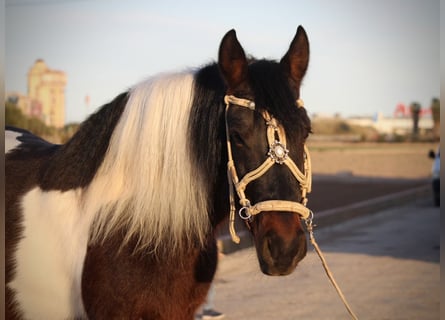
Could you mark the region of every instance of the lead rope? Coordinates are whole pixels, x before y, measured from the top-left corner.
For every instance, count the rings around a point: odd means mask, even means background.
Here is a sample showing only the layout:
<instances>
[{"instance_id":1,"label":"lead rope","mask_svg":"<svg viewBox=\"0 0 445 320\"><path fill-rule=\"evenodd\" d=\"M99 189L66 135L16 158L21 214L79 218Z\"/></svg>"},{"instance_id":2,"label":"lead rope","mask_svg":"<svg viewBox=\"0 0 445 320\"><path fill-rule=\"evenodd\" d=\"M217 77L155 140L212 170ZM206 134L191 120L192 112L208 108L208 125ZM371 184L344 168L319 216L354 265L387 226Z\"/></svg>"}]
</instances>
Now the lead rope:
<instances>
[{"instance_id":1,"label":"lead rope","mask_svg":"<svg viewBox=\"0 0 445 320\"><path fill-rule=\"evenodd\" d=\"M313 217L313 212L310 217L307 219L305 221L310 240L322 263L324 269L329 279L336 290L352 319L357 320L359 319L355 314L352 309L349 305L345 297L340 288L335 280L333 275L318 245L315 239L313 231L313 225L312 221Z\"/></svg>"}]
</instances>

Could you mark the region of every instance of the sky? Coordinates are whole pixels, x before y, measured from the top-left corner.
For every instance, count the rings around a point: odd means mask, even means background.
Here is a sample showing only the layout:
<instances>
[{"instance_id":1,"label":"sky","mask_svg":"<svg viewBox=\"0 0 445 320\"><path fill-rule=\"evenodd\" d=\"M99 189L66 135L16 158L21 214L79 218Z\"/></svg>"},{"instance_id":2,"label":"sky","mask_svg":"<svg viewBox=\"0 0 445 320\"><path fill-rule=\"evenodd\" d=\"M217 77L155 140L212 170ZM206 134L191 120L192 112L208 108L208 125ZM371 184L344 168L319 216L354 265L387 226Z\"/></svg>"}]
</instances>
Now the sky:
<instances>
[{"instance_id":1,"label":"sky","mask_svg":"<svg viewBox=\"0 0 445 320\"><path fill-rule=\"evenodd\" d=\"M225 33L233 28L246 53L255 57L279 60L286 52L300 24L306 29L310 43L310 64L300 92L310 115L373 116L379 112L389 117L400 102L406 105L417 102L427 109L433 97L440 97L440 0L314 0L310 1L288 0L263 1L259 0L192 1L154 0L146 1L126 0L6 0L5 16L5 91L27 93L26 74L37 59L43 59L49 68L66 72L68 80L66 88L66 122L80 122L99 107L139 82L161 72L181 71L202 66L216 60L220 42Z\"/></svg>"}]
</instances>

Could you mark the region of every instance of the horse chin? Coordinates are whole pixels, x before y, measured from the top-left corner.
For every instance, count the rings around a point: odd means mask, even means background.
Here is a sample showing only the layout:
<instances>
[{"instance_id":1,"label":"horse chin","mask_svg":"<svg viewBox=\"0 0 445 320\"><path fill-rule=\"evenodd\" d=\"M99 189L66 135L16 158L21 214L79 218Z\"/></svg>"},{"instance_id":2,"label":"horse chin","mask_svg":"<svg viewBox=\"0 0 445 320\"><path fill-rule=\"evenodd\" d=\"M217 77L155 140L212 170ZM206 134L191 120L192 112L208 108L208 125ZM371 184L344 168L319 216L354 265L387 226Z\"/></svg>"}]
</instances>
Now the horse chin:
<instances>
[{"instance_id":1,"label":"horse chin","mask_svg":"<svg viewBox=\"0 0 445 320\"><path fill-rule=\"evenodd\" d=\"M268 276L285 276L291 274L295 269L298 263L293 266L287 267L287 268L272 266L267 264L260 261L260 268L263 274L267 275Z\"/></svg>"},{"instance_id":2,"label":"horse chin","mask_svg":"<svg viewBox=\"0 0 445 320\"><path fill-rule=\"evenodd\" d=\"M263 274L270 276L285 276L291 274L296 268L299 262L303 259L305 254L302 257L298 256L295 257L290 264L280 264L279 262L273 261L269 261L269 259L265 259L262 257L258 256L259 265L261 270Z\"/></svg>"}]
</instances>

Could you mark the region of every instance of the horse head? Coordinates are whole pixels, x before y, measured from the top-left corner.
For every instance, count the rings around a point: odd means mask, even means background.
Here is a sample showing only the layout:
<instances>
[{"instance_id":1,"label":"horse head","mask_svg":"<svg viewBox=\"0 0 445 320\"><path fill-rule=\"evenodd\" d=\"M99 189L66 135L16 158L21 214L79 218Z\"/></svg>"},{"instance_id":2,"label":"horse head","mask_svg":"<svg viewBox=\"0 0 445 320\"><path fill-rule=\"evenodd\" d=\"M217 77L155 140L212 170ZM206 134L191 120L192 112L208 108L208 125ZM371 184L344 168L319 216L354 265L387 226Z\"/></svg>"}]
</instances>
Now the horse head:
<instances>
[{"instance_id":1,"label":"horse head","mask_svg":"<svg viewBox=\"0 0 445 320\"><path fill-rule=\"evenodd\" d=\"M269 275L285 275L291 273L306 254L307 246L302 220L310 215L310 210L306 208L306 195L310 190L310 164L305 142L310 130L310 121L300 99L300 86L308 65L309 55L309 43L304 29L299 27L289 49L280 62L265 60L248 59L233 30L229 31L221 41L218 64L227 88L225 99L226 105L225 119L228 160L229 183L231 187L232 215L235 210L234 197L237 193L237 210L241 218L244 219L253 237L260 266L263 273ZM233 237L237 240L236 235L232 230Z\"/></svg>"}]
</instances>

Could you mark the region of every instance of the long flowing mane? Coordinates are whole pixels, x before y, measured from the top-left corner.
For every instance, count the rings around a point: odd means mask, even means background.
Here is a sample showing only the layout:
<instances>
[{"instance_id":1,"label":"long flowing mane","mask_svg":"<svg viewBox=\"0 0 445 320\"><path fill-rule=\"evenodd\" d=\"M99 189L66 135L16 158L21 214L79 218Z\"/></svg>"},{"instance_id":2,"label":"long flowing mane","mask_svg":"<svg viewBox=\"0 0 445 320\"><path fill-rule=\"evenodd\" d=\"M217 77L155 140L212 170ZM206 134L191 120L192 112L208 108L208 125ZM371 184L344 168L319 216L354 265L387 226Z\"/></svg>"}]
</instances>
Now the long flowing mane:
<instances>
[{"instance_id":1,"label":"long flowing mane","mask_svg":"<svg viewBox=\"0 0 445 320\"><path fill-rule=\"evenodd\" d=\"M209 226L207 193L203 177L191 164L188 136L188 122L193 99L194 75L191 71L177 74L165 74L151 78L137 85L130 90L128 101L111 138L104 160L91 184L86 190L84 201L85 210L94 216L94 222L91 232L92 241L104 239L111 233L121 228L126 229L126 241L137 235L139 247L149 247L154 251L161 244L176 248L187 238L202 244L208 231Z\"/></svg>"}]
</instances>

